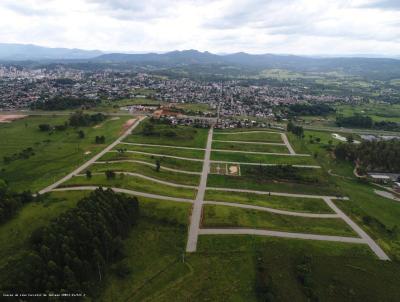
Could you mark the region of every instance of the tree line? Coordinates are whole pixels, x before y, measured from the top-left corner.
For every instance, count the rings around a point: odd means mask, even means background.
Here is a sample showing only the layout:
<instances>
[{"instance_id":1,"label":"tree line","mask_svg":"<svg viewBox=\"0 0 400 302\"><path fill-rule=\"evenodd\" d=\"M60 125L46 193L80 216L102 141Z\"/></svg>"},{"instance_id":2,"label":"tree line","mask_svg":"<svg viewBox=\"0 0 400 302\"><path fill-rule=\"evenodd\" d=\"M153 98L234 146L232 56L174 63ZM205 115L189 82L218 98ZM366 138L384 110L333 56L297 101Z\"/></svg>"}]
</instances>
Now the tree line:
<instances>
[{"instance_id":1,"label":"tree line","mask_svg":"<svg viewBox=\"0 0 400 302\"><path fill-rule=\"evenodd\" d=\"M32 233L26 255L22 260L9 261L8 265L10 270L9 277L2 286L4 292L13 291L35 293L83 293L93 297L97 292L99 283L104 279L108 268L112 263L122 259L123 255L122 249L123 241L137 221L139 216L139 206L137 198L115 193L110 189L104 190L99 188L88 196L79 201L76 207L62 214L58 218L54 219L45 227L37 229ZM125 267L120 267L123 273L127 273Z\"/></svg>"},{"instance_id":2,"label":"tree line","mask_svg":"<svg viewBox=\"0 0 400 302\"><path fill-rule=\"evenodd\" d=\"M288 115L291 116L325 116L335 112L335 109L326 104L304 104L296 103L298 104L293 104L288 106Z\"/></svg>"},{"instance_id":3,"label":"tree line","mask_svg":"<svg viewBox=\"0 0 400 302\"><path fill-rule=\"evenodd\" d=\"M400 130L400 126L399 123L388 121L382 121L376 122L369 116L365 116L357 114L355 115L346 117L342 116L338 116L336 119L336 124L340 127L351 127L371 129L391 131L396 131Z\"/></svg>"},{"instance_id":4,"label":"tree line","mask_svg":"<svg viewBox=\"0 0 400 302\"><path fill-rule=\"evenodd\" d=\"M73 97L56 97L47 100L37 101L31 105L31 109L42 110L47 110L51 111L58 110L74 109L79 108L86 109L94 107L98 105L101 101L98 99L81 98Z\"/></svg>"},{"instance_id":5,"label":"tree line","mask_svg":"<svg viewBox=\"0 0 400 302\"><path fill-rule=\"evenodd\" d=\"M336 158L346 160L353 161L357 163L361 172L371 171L394 172L400 171L400 140L390 140L388 141L364 141L358 145L347 143L341 143L337 145L334 151Z\"/></svg>"},{"instance_id":6,"label":"tree line","mask_svg":"<svg viewBox=\"0 0 400 302\"><path fill-rule=\"evenodd\" d=\"M303 138L304 136L304 131L303 127L299 126L296 126L292 121L289 121L288 125L287 123L287 131L292 133L300 138Z\"/></svg>"},{"instance_id":7,"label":"tree line","mask_svg":"<svg viewBox=\"0 0 400 302\"><path fill-rule=\"evenodd\" d=\"M31 192L27 191L20 193L16 193L11 191L8 186L4 180L0 179L0 224L4 223L14 216L23 205L30 202L34 200L34 197L32 196Z\"/></svg>"}]
</instances>

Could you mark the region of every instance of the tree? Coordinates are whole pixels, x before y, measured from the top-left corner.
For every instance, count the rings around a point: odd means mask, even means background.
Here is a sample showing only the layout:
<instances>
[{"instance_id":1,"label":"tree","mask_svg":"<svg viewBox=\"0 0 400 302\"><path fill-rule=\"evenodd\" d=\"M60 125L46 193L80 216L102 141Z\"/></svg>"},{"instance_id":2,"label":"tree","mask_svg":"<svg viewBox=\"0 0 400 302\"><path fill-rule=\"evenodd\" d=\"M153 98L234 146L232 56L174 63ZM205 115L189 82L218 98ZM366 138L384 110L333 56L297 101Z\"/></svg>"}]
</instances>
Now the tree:
<instances>
[{"instance_id":1,"label":"tree","mask_svg":"<svg viewBox=\"0 0 400 302\"><path fill-rule=\"evenodd\" d=\"M45 132L47 132L51 130L51 126L48 124L39 124L38 126L40 131Z\"/></svg>"},{"instance_id":2,"label":"tree","mask_svg":"<svg viewBox=\"0 0 400 302\"><path fill-rule=\"evenodd\" d=\"M154 133L154 125L150 123L146 123L144 126L142 131L143 135L148 136L153 135Z\"/></svg>"},{"instance_id":3,"label":"tree","mask_svg":"<svg viewBox=\"0 0 400 302\"><path fill-rule=\"evenodd\" d=\"M156 172L159 172L161 167L160 159L159 161L157 158L156 163Z\"/></svg>"},{"instance_id":4,"label":"tree","mask_svg":"<svg viewBox=\"0 0 400 302\"><path fill-rule=\"evenodd\" d=\"M91 179L92 177L92 172L89 170L87 170L86 173L86 177L87 179Z\"/></svg>"},{"instance_id":5,"label":"tree","mask_svg":"<svg viewBox=\"0 0 400 302\"><path fill-rule=\"evenodd\" d=\"M115 175L116 176L114 171L109 170L105 171L106 178L109 179L107 180L115 179Z\"/></svg>"},{"instance_id":6,"label":"tree","mask_svg":"<svg viewBox=\"0 0 400 302\"><path fill-rule=\"evenodd\" d=\"M85 134L83 130L79 130L78 132L78 136L81 140L82 139L85 137Z\"/></svg>"},{"instance_id":7,"label":"tree","mask_svg":"<svg viewBox=\"0 0 400 302\"><path fill-rule=\"evenodd\" d=\"M352 135L350 135L352 134L348 135L346 139L348 143L353 143L354 141L354 139Z\"/></svg>"}]
</instances>

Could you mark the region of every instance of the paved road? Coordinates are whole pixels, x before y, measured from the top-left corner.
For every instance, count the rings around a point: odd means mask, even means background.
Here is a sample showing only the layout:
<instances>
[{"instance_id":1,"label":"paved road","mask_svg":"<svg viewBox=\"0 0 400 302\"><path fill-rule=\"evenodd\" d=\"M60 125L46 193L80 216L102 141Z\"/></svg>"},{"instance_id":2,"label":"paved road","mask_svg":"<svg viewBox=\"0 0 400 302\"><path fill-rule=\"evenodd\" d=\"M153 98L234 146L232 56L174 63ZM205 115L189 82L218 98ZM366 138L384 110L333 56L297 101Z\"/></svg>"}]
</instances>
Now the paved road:
<instances>
[{"instance_id":1,"label":"paved road","mask_svg":"<svg viewBox=\"0 0 400 302\"><path fill-rule=\"evenodd\" d=\"M203 205L204 204L222 205L226 206L235 207L254 210L270 212L272 213L284 215L301 217L314 218L340 218L338 214L320 214L296 212L281 210L271 208L267 207L257 206L245 204L237 203L224 202L214 201L204 201Z\"/></svg>"},{"instance_id":2,"label":"paved road","mask_svg":"<svg viewBox=\"0 0 400 302\"><path fill-rule=\"evenodd\" d=\"M120 193L124 193L126 194L144 197L148 198L164 200L178 202L191 203L195 202L193 200L189 199L173 197L154 194L135 191L133 190L119 188L113 187L109 187L114 191ZM98 186L79 186L75 187L72 187L56 188L51 191L90 191L95 190L100 187ZM102 187L105 188L109 188L107 187Z\"/></svg>"},{"instance_id":3,"label":"paved road","mask_svg":"<svg viewBox=\"0 0 400 302\"><path fill-rule=\"evenodd\" d=\"M390 199L396 201L400 201L400 198L396 197L395 195L389 192L385 191L378 190L374 189L375 194L376 194L382 197Z\"/></svg>"},{"instance_id":4,"label":"paved road","mask_svg":"<svg viewBox=\"0 0 400 302\"><path fill-rule=\"evenodd\" d=\"M244 144L248 144L265 145L272 145L285 146L285 144L284 143L280 143L264 142L247 141L223 140L213 140L213 142L233 143Z\"/></svg>"},{"instance_id":5,"label":"paved road","mask_svg":"<svg viewBox=\"0 0 400 302\"><path fill-rule=\"evenodd\" d=\"M269 155L288 156L293 156L304 157L308 157L312 155L308 154L300 154L282 153L272 153L264 152L248 151L234 150L216 149L212 149L212 152L218 152L235 153L239 153L252 154L265 155Z\"/></svg>"},{"instance_id":6,"label":"paved road","mask_svg":"<svg viewBox=\"0 0 400 302\"><path fill-rule=\"evenodd\" d=\"M139 124L145 117L139 117L133 125L126 131L116 140L111 144L104 149L99 153L79 167L58 181L39 191L39 194L43 194L48 192L50 191L71 178L76 175L83 171L83 170L87 168L104 155L112 149L117 145L131 133Z\"/></svg>"},{"instance_id":7,"label":"paved road","mask_svg":"<svg viewBox=\"0 0 400 302\"><path fill-rule=\"evenodd\" d=\"M157 179L140 174L131 172L119 171L113 171L117 174L122 174L126 175L140 178L154 182L165 185L175 187L182 188L197 189L197 186L187 185L174 183ZM92 173L92 175L104 175L104 173L103 173L97 172L99 173ZM87 176L83 174L78 174L76 176L83 177Z\"/></svg>"},{"instance_id":8,"label":"paved road","mask_svg":"<svg viewBox=\"0 0 400 302\"><path fill-rule=\"evenodd\" d=\"M193 206L190 225L186 250L188 252L195 252L197 248L198 232L199 231L202 212L202 208L206 189L208 175L210 168L210 158L212 142L213 132L212 126L209 131L208 136L206 150L203 164L203 168L200 182L197 193L196 199Z\"/></svg>"},{"instance_id":9,"label":"paved road","mask_svg":"<svg viewBox=\"0 0 400 302\"><path fill-rule=\"evenodd\" d=\"M282 140L283 140L291 155L296 155L296 153L294 149L292 147L285 133L281 133Z\"/></svg>"},{"instance_id":10,"label":"paved road","mask_svg":"<svg viewBox=\"0 0 400 302\"><path fill-rule=\"evenodd\" d=\"M268 166L287 165L291 165L289 164L274 164L258 163L240 162L226 161L212 160L209 162L213 163L234 164L245 165ZM320 169L321 167L322 166L310 165L292 165L290 166L301 168L309 168Z\"/></svg>"},{"instance_id":11,"label":"paved road","mask_svg":"<svg viewBox=\"0 0 400 302\"><path fill-rule=\"evenodd\" d=\"M102 164L117 163L126 162L137 163L145 165L152 167L155 167L155 165L156 164L138 160L113 160L109 161L98 161L93 164ZM163 166L160 166L160 169L163 170L180 173L185 174L197 175L201 175L201 173L199 172L195 172L177 169L175 169Z\"/></svg>"},{"instance_id":12,"label":"paved road","mask_svg":"<svg viewBox=\"0 0 400 302\"><path fill-rule=\"evenodd\" d=\"M130 153L141 154L145 155L162 157L178 159L183 160L194 161L203 162L203 159L190 158L173 156L169 155L159 154L155 153L151 153L139 151L136 151L128 150L124 152L126 152ZM113 150L108 151L111 152L117 152L119 151Z\"/></svg>"},{"instance_id":13,"label":"paved road","mask_svg":"<svg viewBox=\"0 0 400 302\"><path fill-rule=\"evenodd\" d=\"M207 187L207 190L225 191L229 192L250 193L266 195L277 196L289 197L300 198L307 198L322 199L326 198L333 199L348 200L348 198L346 197L329 196L321 195L296 194L292 193L271 192L265 191L250 190L242 189L227 188L213 187Z\"/></svg>"},{"instance_id":14,"label":"paved road","mask_svg":"<svg viewBox=\"0 0 400 302\"><path fill-rule=\"evenodd\" d=\"M151 147L172 148L175 149L195 150L205 151L204 150L206 149L202 148L186 147L178 146L171 146L167 145L149 144L135 143L125 142L121 142L121 144L132 145L140 146Z\"/></svg>"},{"instance_id":15,"label":"paved road","mask_svg":"<svg viewBox=\"0 0 400 302\"><path fill-rule=\"evenodd\" d=\"M361 238L349 237L310 234L285 232L264 230L254 229L238 228L216 229L209 229L200 229L199 232L200 235L255 235L266 236L279 237L299 239L304 239L324 241L330 241L350 243L354 243L365 244L365 240Z\"/></svg>"},{"instance_id":16,"label":"paved road","mask_svg":"<svg viewBox=\"0 0 400 302\"><path fill-rule=\"evenodd\" d=\"M369 246L379 259L384 260L390 260L390 259L386 254L376 243L370 236L355 223L342 211L333 203L331 199L326 197L327 198L323 198L324 200L330 208L334 211L353 229Z\"/></svg>"}]
</instances>

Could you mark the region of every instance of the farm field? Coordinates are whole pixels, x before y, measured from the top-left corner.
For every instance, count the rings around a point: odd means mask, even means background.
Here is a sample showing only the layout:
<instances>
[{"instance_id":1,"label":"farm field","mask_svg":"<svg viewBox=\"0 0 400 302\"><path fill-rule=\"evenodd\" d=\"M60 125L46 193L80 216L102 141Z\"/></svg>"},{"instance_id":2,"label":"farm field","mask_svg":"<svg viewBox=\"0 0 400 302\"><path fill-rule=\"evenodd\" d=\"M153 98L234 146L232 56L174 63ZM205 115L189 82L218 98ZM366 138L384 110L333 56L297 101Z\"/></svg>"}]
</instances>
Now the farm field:
<instances>
[{"instance_id":1,"label":"farm field","mask_svg":"<svg viewBox=\"0 0 400 302\"><path fill-rule=\"evenodd\" d=\"M63 131L43 132L38 129L39 124L62 125L68 120L68 116L32 116L7 124L0 124L0 135L2 142L0 150L0 178L6 179L13 190L28 190L36 191L49 184L83 163L93 156L107 145L115 140L120 134L124 124L130 117L118 117L118 119L109 118L97 126L82 127L77 129L71 128ZM4 156L10 156L15 153L19 153L27 148L32 148L34 154L28 158L23 158L15 160L9 163L3 161ZM95 144L95 136L105 136L106 139L105 144ZM77 132L80 130L84 131L85 138L79 138Z\"/></svg>"}]
</instances>

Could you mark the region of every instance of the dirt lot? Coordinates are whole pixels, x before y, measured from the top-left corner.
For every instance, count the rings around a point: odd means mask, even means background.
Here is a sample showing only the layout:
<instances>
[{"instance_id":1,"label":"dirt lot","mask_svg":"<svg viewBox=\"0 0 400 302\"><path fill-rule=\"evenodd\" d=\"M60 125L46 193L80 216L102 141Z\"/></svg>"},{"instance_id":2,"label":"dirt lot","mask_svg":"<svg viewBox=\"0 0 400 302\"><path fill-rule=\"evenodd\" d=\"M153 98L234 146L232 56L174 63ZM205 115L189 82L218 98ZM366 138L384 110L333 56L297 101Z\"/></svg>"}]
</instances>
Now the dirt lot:
<instances>
[{"instance_id":1,"label":"dirt lot","mask_svg":"<svg viewBox=\"0 0 400 302\"><path fill-rule=\"evenodd\" d=\"M10 123L15 120L21 119L26 117L26 115L0 115L0 123Z\"/></svg>"}]
</instances>

